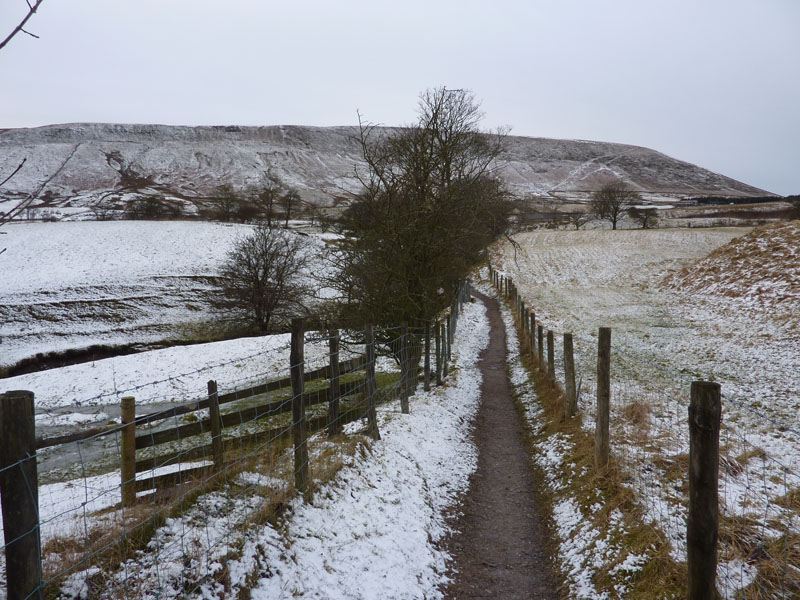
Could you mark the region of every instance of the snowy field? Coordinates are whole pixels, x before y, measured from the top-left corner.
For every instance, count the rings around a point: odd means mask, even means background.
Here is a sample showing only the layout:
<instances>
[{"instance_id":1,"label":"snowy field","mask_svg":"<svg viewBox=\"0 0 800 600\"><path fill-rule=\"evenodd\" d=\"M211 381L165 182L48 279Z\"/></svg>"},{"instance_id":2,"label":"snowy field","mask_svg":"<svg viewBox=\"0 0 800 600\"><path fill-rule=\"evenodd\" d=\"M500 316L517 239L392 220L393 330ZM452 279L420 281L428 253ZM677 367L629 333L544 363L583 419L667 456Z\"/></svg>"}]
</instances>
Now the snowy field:
<instances>
[{"instance_id":1,"label":"snowy field","mask_svg":"<svg viewBox=\"0 0 800 600\"><path fill-rule=\"evenodd\" d=\"M95 594L99 574L104 587L101 596L124 588L141 598L170 597L226 598L252 587L252 598L291 598L300 595L312 598L440 598L439 586L446 581L447 556L436 544L448 531L444 513L456 504L477 464L477 452L471 441L469 425L478 407L481 377L476 365L480 351L488 344L488 321L481 303L467 303L460 318L454 346L454 364L446 386L413 396L410 415L402 415L396 402L379 408L378 415L382 441L366 443L365 450L345 458L345 467L307 503L296 497L280 523L249 528L244 525L266 500L258 495L260 489L278 493L289 486L270 473L243 472L231 486L251 483L252 493L225 494L221 492L204 493L184 514L169 519L156 530L148 547L113 573L100 574L94 567L71 576L67 585L68 597L85 597L92 577ZM43 543L118 523L124 516L109 508L119 502L118 476L113 474L47 485L40 489ZM318 435L309 443L312 457L321 455L333 446ZM228 577L224 586L212 580L224 569ZM152 367L164 358L150 351ZM120 376L131 366L118 363ZM141 365L128 375L133 382ZM280 346L281 337L269 342Z\"/></svg>"},{"instance_id":2,"label":"snowy field","mask_svg":"<svg viewBox=\"0 0 800 600\"><path fill-rule=\"evenodd\" d=\"M752 582L757 569L742 560L756 545L768 554L784 535L797 535L791 497L800 486L800 429L795 421L800 399L800 333L783 314L777 314L748 299L724 298L676 291L661 283L669 274L701 258L748 231L743 229L534 232L514 236L520 247L515 251L507 242L496 249L492 262L515 281L523 298L547 328L556 332L557 377L564 381L560 333L572 332L575 339L576 369L581 388L580 406L586 429L594 430L594 383L598 326L612 328L612 374L611 451L622 463L648 517L667 534L675 560L685 561L685 492L683 475L688 448L687 411L690 381L704 379L721 383L723 398L720 489L723 508L723 529L735 522L747 523L739 549L724 544L720 555L721 573L733 572L719 587L725 598ZM563 533L570 539L578 530L565 524ZM571 582L576 597L596 597L578 593L580 581ZM800 312L796 303L783 309Z\"/></svg>"},{"instance_id":3,"label":"snowy field","mask_svg":"<svg viewBox=\"0 0 800 600\"><path fill-rule=\"evenodd\" d=\"M185 221L110 221L12 224L4 226L0 246L8 248L0 257L3 275L0 287L0 368L39 353L85 348L95 344L116 345L157 342L191 336L197 323L216 318L207 294L211 289L209 278L214 276L234 240L250 231L249 225ZM323 244L321 237L305 236L311 247L319 250Z\"/></svg>"},{"instance_id":4,"label":"snowy field","mask_svg":"<svg viewBox=\"0 0 800 600\"><path fill-rule=\"evenodd\" d=\"M618 382L632 380L644 388L671 384L680 385L700 378L721 383L724 396L729 399L727 420L739 420L752 432L763 436L758 445L775 446L778 457L793 436L777 431L774 422L794 427L800 392L800 332L786 325L783 318L743 300L740 305L727 297L721 301L679 292L661 285L664 277L747 232L746 228L695 230L539 232L516 235L521 248L516 252L507 244L500 247L494 260L514 280L547 329L574 333L581 376L590 377L595 365L597 328L603 326L612 328L612 365ZM763 413L768 419L759 418L747 408Z\"/></svg>"}]
</instances>

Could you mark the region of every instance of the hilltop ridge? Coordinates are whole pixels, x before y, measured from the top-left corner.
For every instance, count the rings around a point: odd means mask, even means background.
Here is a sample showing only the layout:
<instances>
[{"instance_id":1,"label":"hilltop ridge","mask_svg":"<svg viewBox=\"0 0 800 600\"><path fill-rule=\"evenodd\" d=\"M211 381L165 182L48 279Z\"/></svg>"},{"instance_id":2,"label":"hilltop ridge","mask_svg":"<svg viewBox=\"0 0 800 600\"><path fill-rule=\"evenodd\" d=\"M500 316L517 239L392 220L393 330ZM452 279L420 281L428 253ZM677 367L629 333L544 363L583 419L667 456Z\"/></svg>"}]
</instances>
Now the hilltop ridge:
<instances>
[{"instance_id":1,"label":"hilltop ridge","mask_svg":"<svg viewBox=\"0 0 800 600\"><path fill-rule=\"evenodd\" d=\"M356 139L357 127L263 126L184 126L77 123L28 128L0 130L0 174L10 173L25 158L26 166L0 190L0 200L15 200L37 191L49 206L94 206L124 202L136 197L157 195L182 201L188 206L211 196L222 183L239 190L251 189L262 183L265 173L279 177L286 185L296 187L304 200L322 206L332 206L359 190L355 169L364 167ZM621 177L649 198L668 201L686 196L749 196L770 193L644 147L604 142L509 136L498 162L498 172L514 193L524 197L551 198L555 201L582 199L607 182ZM394 128L376 128L379 136Z\"/></svg>"}]
</instances>

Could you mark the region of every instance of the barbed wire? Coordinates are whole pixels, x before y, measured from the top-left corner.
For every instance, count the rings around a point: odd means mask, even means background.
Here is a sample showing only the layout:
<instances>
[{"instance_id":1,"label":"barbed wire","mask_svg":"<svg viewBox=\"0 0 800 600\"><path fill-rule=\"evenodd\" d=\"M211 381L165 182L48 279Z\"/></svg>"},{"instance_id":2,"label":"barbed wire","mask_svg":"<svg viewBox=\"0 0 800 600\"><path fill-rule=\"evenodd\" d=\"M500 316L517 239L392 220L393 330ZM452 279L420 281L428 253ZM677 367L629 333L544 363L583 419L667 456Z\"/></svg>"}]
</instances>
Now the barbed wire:
<instances>
[{"instance_id":1,"label":"barbed wire","mask_svg":"<svg viewBox=\"0 0 800 600\"><path fill-rule=\"evenodd\" d=\"M740 431L738 426L723 422L722 433L726 442L722 448L719 480L722 493L720 508L725 533L720 542L721 554L728 562L723 563L718 577L731 579L728 566L734 558L739 560L740 580L734 589L755 585L763 598L790 598L800 594L800 555L790 559L789 546L800 539L797 509L783 500L800 491L800 479L795 472L796 468L771 451L751 442L748 438L753 433ZM611 354L628 366L621 370L627 375L613 384L612 405L622 418L627 407L639 404L652 407L661 414L644 414L645 421L629 423L625 420L616 421L612 433L616 450L639 498L655 515L655 522L664 527L673 546L685 560L686 495L667 470L688 456L688 435L680 433L688 430L688 394L678 395L669 392L671 387L681 387L695 381L683 372L630 352L623 337L622 348L617 344ZM800 439L796 428L756 409L745 399L729 392L721 395L723 405L731 406L755 418L757 423L769 424ZM596 337L573 333L573 338L586 349L584 361L592 359ZM646 390L640 381L652 382L647 376L630 379L633 374L656 372L667 385L654 385L656 389ZM580 408L583 413L594 420L592 391L584 390L586 397ZM747 536L755 533L760 540L758 550L741 551L738 546L748 547ZM584 364L587 385L593 385L591 364ZM508 298L511 318L520 318L512 297ZM680 410L664 410L664 398ZM782 548L782 554L768 551L770 543ZM744 569L756 569L745 584ZM755 561L750 556L760 551L762 558ZM565 375L556 362L558 377ZM735 446L739 447L739 453L731 458ZM730 531L729 521L739 528ZM772 574L775 569L781 574L777 578ZM738 489L745 495L737 499ZM504 297L504 288L497 293ZM767 567L758 569L766 561Z\"/></svg>"},{"instance_id":2,"label":"barbed wire","mask_svg":"<svg viewBox=\"0 0 800 600\"><path fill-rule=\"evenodd\" d=\"M351 360L346 350L309 355L292 365L287 352L290 343L268 349L269 355L281 355L281 364L224 383L234 396L219 404L220 433L214 433L211 399L222 394L197 393L204 402L172 403L175 409L141 415L83 439L50 447L0 468L3 475L38 461L54 461L40 464L39 481L28 481L27 498L38 507L37 525L0 545L0 571L6 546L36 533L40 538L39 563L43 570L36 593L72 580L93 587L93 594L121 593L125 597L140 597L149 589L159 596L198 592L202 587L218 585L220 571L215 567L240 540L259 535L257 529L247 528L250 521L267 522L292 492L300 471L321 460L333 460L343 448L331 445L324 431L330 419L330 374L323 371L333 361ZM340 376L339 424L366 419L367 371L376 369L376 360ZM405 366L411 382L404 382L400 371L383 368L374 403L380 405L398 400L407 386L417 388L420 354L408 352L401 359L418 361L415 367ZM92 397L117 397L238 362L264 356L264 351ZM306 373L320 373L319 380L304 385L303 408L298 418L291 409L301 399L284 376L301 365ZM390 343L404 348L422 328L401 335L399 327L379 329ZM306 343L324 343L331 335L304 335ZM309 428L309 434L299 441L291 437L298 428ZM131 459L123 455L133 442L134 446L132 473L127 470ZM308 453L301 462L293 461L294 449ZM177 487L160 487L170 478ZM129 488L135 490L132 504L127 498ZM213 446L220 439L222 456Z\"/></svg>"}]
</instances>

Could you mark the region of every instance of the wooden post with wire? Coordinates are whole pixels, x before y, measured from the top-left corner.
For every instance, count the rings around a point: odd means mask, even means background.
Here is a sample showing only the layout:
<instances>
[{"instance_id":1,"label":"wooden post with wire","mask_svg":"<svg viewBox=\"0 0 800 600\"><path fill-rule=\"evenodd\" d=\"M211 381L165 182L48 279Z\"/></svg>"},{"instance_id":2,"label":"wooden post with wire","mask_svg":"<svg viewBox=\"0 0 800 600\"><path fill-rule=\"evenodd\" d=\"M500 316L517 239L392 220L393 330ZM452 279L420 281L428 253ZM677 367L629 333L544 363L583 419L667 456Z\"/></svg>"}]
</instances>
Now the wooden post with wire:
<instances>
[{"instance_id":1,"label":"wooden post with wire","mask_svg":"<svg viewBox=\"0 0 800 600\"><path fill-rule=\"evenodd\" d=\"M377 389L375 377L375 347L373 326L368 324L365 328L366 379L367 401L367 417L368 423L367 430L367 434L375 440L380 440L380 435L377 423L376 402Z\"/></svg>"},{"instance_id":2,"label":"wooden post with wire","mask_svg":"<svg viewBox=\"0 0 800 600\"><path fill-rule=\"evenodd\" d=\"M539 324L537 327L537 333L538 341L537 339L538 351L538 357L539 369L544 368L544 344L543 325Z\"/></svg>"},{"instance_id":3,"label":"wooden post with wire","mask_svg":"<svg viewBox=\"0 0 800 600\"><path fill-rule=\"evenodd\" d=\"M718 480L719 472L719 437L721 417L721 389L718 383L696 381L691 383L689 414L689 507L687 521L688 600L699 600L715 597L719 516Z\"/></svg>"},{"instance_id":4,"label":"wooden post with wire","mask_svg":"<svg viewBox=\"0 0 800 600\"><path fill-rule=\"evenodd\" d=\"M303 319L293 319L291 325L290 374L292 393L292 406L294 458L295 487L298 492L304 494L308 491L309 477L309 457L308 453L304 397L304 339L305 325Z\"/></svg>"},{"instance_id":5,"label":"wooden post with wire","mask_svg":"<svg viewBox=\"0 0 800 600\"><path fill-rule=\"evenodd\" d=\"M426 321L425 326L425 345L424 350L425 354L424 359L424 391L430 391L431 367L431 325L430 321Z\"/></svg>"},{"instance_id":6,"label":"wooden post with wire","mask_svg":"<svg viewBox=\"0 0 800 600\"><path fill-rule=\"evenodd\" d=\"M215 472L220 472L223 468L223 448L220 413L217 381L211 380L207 382L208 389L209 411L209 415L211 423L212 443L212 452Z\"/></svg>"},{"instance_id":7,"label":"wooden post with wire","mask_svg":"<svg viewBox=\"0 0 800 600\"><path fill-rule=\"evenodd\" d=\"M554 334L552 330L548 330L547 335L547 370L548 380L551 386L556 384L554 353Z\"/></svg>"},{"instance_id":8,"label":"wooden post with wire","mask_svg":"<svg viewBox=\"0 0 800 600\"><path fill-rule=\"evenodd\" d=\"M443 364L442 357L442 342L441 325L437 320L434 324L435 346L435 356L436 354L435 370L436 386L442 386L442 368Z\"/></svg>"},{"instance_id":9,"label":"wooden post with wire","mask_svg":"<svg viewBox=\"0 0 800 600\"><path fill-rule=\"evenodd\" d=\"M445 317L442 323L442 380L447 376L447 364L448 348L450 336L448 330L450 326L450 317Z\"/></svg>"},{"instance_id":10,"label":"wooden post with wire","mask_svg":"<svg viewBox=\"0 0 800 600\"><path fill-rule=\"evenodd\" d=\"M339 345L340 339L340 333L338 329L329 330L329 356L330 378L330 398L328 416L328 437L332 437L338 435L342 429L339 416L340 398L341 393L340 386Z\"/></svg>"},{"instance_id":11,"label":"wooden post with wire","mask_svg":"<svg viewBox=\"0 0 800 600\"><path fill-rule=\"evenodd\" d=\"M42 599L41 580L41 544L39 523L38 482L36 451L34 399L33 392L20 390L0 393L0 493L5 543L7 600L19 600L36 597Z\"/></svg>"},{"instance_id":12,"label":"wooden post with wire","mask_svg":"<svg viewBox=\"0 0 800 600\"><path fill-rule=\"evenodd\" d=\"M135 398L131 396L121 397L121 422L123 426L120 431L121 473L121 499L123 508L135 506L136 502L135 477L136 472L135 461L135 435L136 431L135 420Z\"/></svg>"},{"instance_id":13,"label":"wooden post with wire","mask_svg":"<svg viewBox=\"0 0 800 600\"><path fill-rule=\"evenodd\" d=\"M598 346L597 375L597 387L596 396L597 400L596 415L595 446L595 470L602 470L608 463L610 454L609 447L609 423L610 401L610 356L611 334L610 328L599 327Z\"/></svg>"},{"instance_id":14,"label":"wooden post with wire","mask_svg":"<svg viewBox=\"0 0 800 600\"><path fill-rule=\"evenodd\" d=\"M401 394L400 398L401 404L401 412L404 414L409 414L409 400L411 383L409 347L409 335L407 323L401 324L400 353L401 380L400 387Z\"/></svg>"},{"instance_id":15,"label":"wooden post with wire","mask_svg":"<svg viewBox=\"0 0 800 600\"><path fill-rule=\"evenodd\" d=\"M563 349L565 376L565 391L566 395L565 412L565 416L569 419L577 414L577 402L575 374L573 339L572 333L563 333Z\"/></svg>"}]
</instances>

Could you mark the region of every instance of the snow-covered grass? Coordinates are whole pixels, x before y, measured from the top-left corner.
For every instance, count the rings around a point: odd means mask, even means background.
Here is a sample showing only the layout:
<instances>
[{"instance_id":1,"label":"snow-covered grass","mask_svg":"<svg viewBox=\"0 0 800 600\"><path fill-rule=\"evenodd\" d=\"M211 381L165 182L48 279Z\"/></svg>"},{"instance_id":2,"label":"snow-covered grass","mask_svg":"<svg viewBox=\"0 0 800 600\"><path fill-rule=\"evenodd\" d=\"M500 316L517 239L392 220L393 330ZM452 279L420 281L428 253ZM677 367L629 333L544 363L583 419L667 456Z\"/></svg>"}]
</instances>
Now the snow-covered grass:
<instances>
[{"instance_id":1,"label":"snow-covered grass","mask_svg":"<svg viewBox=\"0 0 800 600\"><path fill-rule=\"evenodd\" d=\"M396 403L378 407L381 441L369 441L355 433L355 426L349 427L343 440L328 441L319 435L309 442L314 493L277 502L286 507L277 519L258 519L265 504L276 505L275 497L285 497L291 487L281 470L255 462L219 490L201 494L191 506L179 514L168 515L154 528L151 540L113 572L101 572L90 563L69 578L63 589L71 597L85 597L90 586L104 598L134 594L138 598L171 597L227 598L249 589L251 598L289 598L301 595L318 598L441 598L439 588L447 579L447 556L437 543L447 533L446 516L467 488L469 477L477 465L477 452L471 440L470 424L479 404L481 379L477 364L479 352L488 345L488 321L481 303L467 303L460 318L454 346L454 363L445 385L426 393L419 390L411 400L411 414L402 415ZM71 514L77 525L113 522L117 511L89 514L99 507L89 506ZM336 454L342 467L325 478L326 461ZM47 489L47 497L65 498L72 492ZM76 485L76 497L99 482ZM288 452L274 462L291 464ZM340 453L338 443L350 450ZM53 538L43 531L44 542Z\"/></svg>"},{"instance_id":2,"label":"snow-covered grass","mask_svg":"<svg viewBox=\"0 0 800 600\"><path fill-rule=\"evenodd\" d=\"M588 435L582 431L578 420L563 422L563 397L549 386L544 371L536 371L531 362L523 360L514 319L506 306L501 304L507 335L506 340L512 389L522 408L533 442L532 461L541 474L546 486L542 493L549 501L552 530L558 550L557 561L568 590L568 597L583 600L619 598L669 598L676 590L675 567L657 531L643 523L641 508L631 503L630 494L625 491L614 468L610 468L598 477L593 470L593 449ZM645 568L656 576L644 581L642 575Z\"/></svg>"},{"instance_id":3,"label":"snow-covered grass","mask_svg":"<svg viewBox=\"0 0 800 600\"><path fill-rule=\"evenodd\" d=\"M4 228L3 245L7 250L0 257L3 273L0 295L0 368L36 354L86 348L95 344L114 345L156 342L195 336L198 325L216 318L210 296L211 281L235 239L250 232L251 225L213 223L196 221L109 221L11 224ZM306 240L316 261L325 242L317 236L305 235ZM313 262L310 272L321 268L317 262Z\"/></svg>"},{"instance_id":4,"label":"snow-covered grass","mask_svg":"<svg viewBox=\"0 0 800 600\"><path fill-rule=\"evenodd\" d=\"M746 593L780 584L779 575L769 574L775 565L797 569L779 548L797 538L797 506L791 501L800 485L800 436L794 423L800 392L799 335L785 315L774 315L744 301L738 306L733 298L717 303L660 286L666 275L702 257L747 231L717 230L546 232L517 235L521 248L516 252L507 245L498 249L494 260L517 284L524 299L548 329L575 335L577 369L582 391L580 407L587 433L594 430L594 377L597 327L612 327L612 450L644 511L646 521L655 524L669 540L674 561L685 561L686 469L688 450L687 408L690 382L697 379L717 380L723 387L722 467L720 477L722 505L722 537L720 574L729 573L731 581L720 581L719 589L728 594L751 583L750 567L759 568L760 578ZM563 381L561 343L556 343L557 375ZM745 558L745 568L735 568Z\"/></svg>"}]
</instances>

